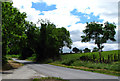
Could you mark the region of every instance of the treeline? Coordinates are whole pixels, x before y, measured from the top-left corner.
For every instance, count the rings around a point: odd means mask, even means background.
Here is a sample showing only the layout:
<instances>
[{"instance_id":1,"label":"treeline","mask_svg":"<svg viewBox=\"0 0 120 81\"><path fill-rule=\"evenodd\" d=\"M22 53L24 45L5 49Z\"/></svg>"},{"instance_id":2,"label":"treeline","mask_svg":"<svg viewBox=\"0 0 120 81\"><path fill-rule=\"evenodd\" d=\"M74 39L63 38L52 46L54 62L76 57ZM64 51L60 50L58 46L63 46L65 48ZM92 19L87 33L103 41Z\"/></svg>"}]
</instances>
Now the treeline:
<instances>
[{"instance_id":1,"label":"treeline","mask_svg":"<svg viewBox=\"0 0 120 81\"><path fill-rule=\"evenodd\" d=\"M36 25L31 22L25 20L26 17L27 19L26 13L21 13L18 9L13 7L12 4L14 3L10 3L6 2L4 3L2 3L2 61L4 65L6 62L6 55L9 54L18 54L20 55L20 59L26 59L28 57L32 56L34 54L36 55L36 59L35 60L40 62L45 60L46 59L50 58L56 60L54 59L59 58L60 54L62 51L63 46L67 46L67 47L71 48L71 46L72 42L70 38L70 34L69 31L65 30L67 29L63 27L59 28L56 28L55 24L54 24L49 21L39 20L38 23L42 26L38 27Z\"/></svg>"},{"instance_id":2,"label":"treeline","mask_svg":"<svg viewBox=\"0 0 120 81\"><path fill-rule=\"evenodd\" d=\"M92 50L88 48L84 48L83 50L76 47L75 46L72 50L73 52L78 53L83 53L94 52L98 52L100 50L96 47L94 47L93 50ZM72 53L72 52L71 51L71 53Z\"/></svg>"}]
</instances>

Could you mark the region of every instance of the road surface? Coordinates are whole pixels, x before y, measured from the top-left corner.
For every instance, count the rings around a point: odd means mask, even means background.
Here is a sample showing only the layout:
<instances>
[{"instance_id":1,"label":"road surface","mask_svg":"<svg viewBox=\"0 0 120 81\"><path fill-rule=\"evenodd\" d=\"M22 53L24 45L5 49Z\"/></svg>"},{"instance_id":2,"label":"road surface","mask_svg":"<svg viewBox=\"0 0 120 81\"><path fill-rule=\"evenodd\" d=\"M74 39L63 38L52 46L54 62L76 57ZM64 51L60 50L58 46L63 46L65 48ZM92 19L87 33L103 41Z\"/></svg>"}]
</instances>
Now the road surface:
<instances>
[{"instance_id":1,"label":"road surface","mask_svg":"<svg viewBox=\"0 0 120 81\"><path fill-rule=\"evenodd\" d=\"M29 61L21 60L12 59L18 62L27 64L28 68L32 69L39 73L43 75L43 77L49 76L50 77L59 77L65 79L118 79L118 77L114 76L108 75L97 73L96 73L85 71L73 69L62 67L52 65L46 64L36 64Z\"/></svg>"}]
</instances>

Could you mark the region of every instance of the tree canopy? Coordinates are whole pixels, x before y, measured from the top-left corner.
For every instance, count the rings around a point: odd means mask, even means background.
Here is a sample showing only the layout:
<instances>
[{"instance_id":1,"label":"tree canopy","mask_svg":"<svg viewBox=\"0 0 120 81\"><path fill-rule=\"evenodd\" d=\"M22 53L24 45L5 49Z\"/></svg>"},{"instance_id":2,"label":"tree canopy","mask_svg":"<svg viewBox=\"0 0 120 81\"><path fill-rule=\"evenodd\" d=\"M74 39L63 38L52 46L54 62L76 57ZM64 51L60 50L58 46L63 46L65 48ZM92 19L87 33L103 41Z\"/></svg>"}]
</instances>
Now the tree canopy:
<instances>
[{"instance_id":1,"label":"tree canopy","mask_svg":"<svg viewBox=\"0 0 120 81\"><path fill-rule=\"evenodd\" d=\"M98 52L100 50L96 47L94 47L92 52Z\"/></svg>"},{"instance_id":2,"label":"tree canopy","mask_svg":"<svg viewBox=\"0 0 120 81\"><path fill-rule=\"evenodd\" d=\"M72 50L73 52L78 53L79 51L80 50L76 47L75 46Z\"/></svg>"},{"instance_id":3,"label":"tree canopy","mask_svg":"<svg viewBox=\"0 0 120 81\"><path fill-rule=\"evenodd\" d=\"M85 52L83 53L87 53L92 51L91 50L87 48L86 47L83 51Z\"/></svg>"},{"instance_id":4,"label":"tree canopy","mask_svg":"<svg viewBox=\"0 0 120 81\"><path fill-rule=\"evenodd\" d=\"M103 24L96 23L94 22L90 22L92 23L87 23L86 29L84 30L83 31L85 35L81 36L82 38L82 42L88 42L92 40L96 41L95 42L96 45L97 43L98 48L101 50L103 48L102 44L107 42L108 40L115 41L115 38L114 37L116 32L115 31L116 26L115 26L114 22L113 24L108 22L107 22Z\"/></svg>"},{"instance_id":5,"label":"tree canopy","mask_svg":"<svg viewBox=\"0 0 120 81\"><path fill-rule=\"evenodd\" d=\"M101 62L101 52L104 46L103 47L103 43L107 43L108 40L115 41L116 41L114 37L115 37L115 32L116 34L115 30L116 26L114 23L105 22L104 24L100 24L95 22L90 22L92 23L87 23L86 29L84 30L83 31L85 35L81 36L82 38L82 42L90 42L92 39L97 46L99 50L100 60Z\"/></svg>"},{"instance_id":6,"label":"tree canopy","mask_svg":"<svg viewBox=\"0 0 120 81\"><path fill-rule=\"evenodd\" d=\"M37 42L40 44L36 44L39 46L37 48L40 48L37 50L36 48L37 59L39 61L43 60L45 58L50 58L55 59L55 58L60 56L60 54L59 54L62 50L63 47L66 46L70 48L72 43L72 40L71 42L69 31L67 31L64 27L60 28L56 28L56 26L52 23L48 21L46 21L48 22L44 21L44 24L40 22L41 24L39 39L41 41ZM44 58L40 60L39 58Z\"/></svg>"},{"instance_id":7,"label":"tree canopy","mask_svg":"<svg viewBox=\"0 0 120 81\"><path fill-rule=\"evenodd\" d=\"M3 48L2 51L3 51L2 56L3 64L6 63L6 54L20 54L20 59L26 59L28 57L33 56L31 55L36 54L36 61L44 61L46 59L50 58L55 59L60 56L60 53L62 53L62 49L65 45L66 46L70 48L71 48L72 40L71 40L69 31L65 30L67 29L63 27L59 28L56 28L56 25L52 23L49 21L43 21L45 20L39 21L38 19L38 23L42 26L38 27L32 22L26 21L25 18L27 17L25 12L21 13L18 9L13 7L12 4L14 3L4 2L2 4L2 40L3 38L2 43Z\"/></svg>"},{"instance_id":8,"label":"tree canopy","mask_svg":"<svg viewBox=\"0 0 120 81\"><path fill-rule=\"evenodd\" d=\"M2 56L3 62L4 65L5 61L5 55L10 51L10 47L11 49L14 48L12 49L16 48L16 43L22 39L24 39L26 36L24 30L25 32L25 26L24 26L26 15L26 13L20 13L18 9L13 7L12 4L14 3L4 2L2 4L2 49L3 47L2 51L3 57ZM13 43L14 45L14 46L12 45Z\"/></svg>"}]
</instances>

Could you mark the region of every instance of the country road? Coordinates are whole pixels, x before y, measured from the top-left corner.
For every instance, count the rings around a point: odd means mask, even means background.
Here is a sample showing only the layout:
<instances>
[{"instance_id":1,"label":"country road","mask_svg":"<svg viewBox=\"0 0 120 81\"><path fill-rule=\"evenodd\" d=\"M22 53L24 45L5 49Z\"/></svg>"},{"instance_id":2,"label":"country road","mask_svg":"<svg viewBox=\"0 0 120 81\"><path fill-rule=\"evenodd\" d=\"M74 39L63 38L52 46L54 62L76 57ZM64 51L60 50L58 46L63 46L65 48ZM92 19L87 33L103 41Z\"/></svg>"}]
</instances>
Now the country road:
<instances>
[{"instance_id":1,"label":"country road","mask_svg":"<svg viewBox=\"0 0 120 81\"><path fill-rule=\"evenodd\" d=\"M12 59L14 60L21 63L27 64L28 68L32 69L37 72L43 75L43 77L48 77L46 76L55 77L60 77L64 79L118 79L118 77L114 76L108 75L97 73L96 73L85 71L73 69L62 67L52 65L46 64L36 64L29 61L21 60Z\"/></svg>"}]
</instances>

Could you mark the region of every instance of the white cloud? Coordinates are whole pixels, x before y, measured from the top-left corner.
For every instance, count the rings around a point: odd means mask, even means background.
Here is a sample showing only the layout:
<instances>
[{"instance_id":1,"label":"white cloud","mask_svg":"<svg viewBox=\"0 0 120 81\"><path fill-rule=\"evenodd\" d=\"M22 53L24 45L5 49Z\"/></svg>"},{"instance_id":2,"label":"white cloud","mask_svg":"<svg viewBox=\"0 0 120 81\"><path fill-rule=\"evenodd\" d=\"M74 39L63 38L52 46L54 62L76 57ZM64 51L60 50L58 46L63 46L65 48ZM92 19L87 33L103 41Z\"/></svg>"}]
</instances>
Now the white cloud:
<instances>
[{"instance_id":1,"label":"white cloud","mask_svg":"<svg viewBox=\"0 0 120 81\"><path fill-rule=\"evenodd\" d=\"M83 43L78 41L73 43L73 47L76 47L83 50L84 48L88 48L92 50L94 48L92 47L97 47L95 44L87 42L88 43Z\"/></svg>"},{"instance_id":2,"label":"white cloud","mask_svg":"<svg viewBox=\"0 0 120 81\"><path fill-rule=\"evenodd\" d=\"M78 23L80 24L75 24L76 22L80 20L80 19L75 16L71 15L70 12L71 11L74 9L77 9L79 13L80 12L81 12L89 14L92 12L94 12L94 15L99 15L100 17L100 19L104 19L104 23L105 21L114 22L117 24L118 24L118 14L117 16L118 10L118 1L120 0L13 0L13 6L18 8L21 12L26 12L28 17L27 16L27 20L31 21L35 23L39 20L37 19L47 19L51 21L52 22L58 26L56 27L64 27L71 32L76 31L80 31L76 33L76 35L71 33L71 38L74 40L73 45L74 46L81 48L82 48L86 47L91 48L95 46L97 46L96 45L89 43L81 43L77 37L80 35L80 37L83 33L82 32L85 28L86 24ZM48 6L55 4L57 9L52 11L43 11L44 15L39 15L41 12L32 8L32 2L36 3L38 2L42 2L42 1L47 3ZM111 44L107 45L106 43L106 48L104 48L104 50L108 49L110 45L114 46L116 45ZM70 27L66 27L69 25L71 25ZM115 49L113 48L112 48L110 49ZM23 9L22 7L23 5ZM89 8L91 9L88 9Z\"/></svg>"}]
</instances>

